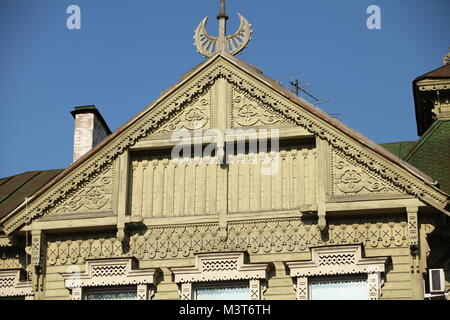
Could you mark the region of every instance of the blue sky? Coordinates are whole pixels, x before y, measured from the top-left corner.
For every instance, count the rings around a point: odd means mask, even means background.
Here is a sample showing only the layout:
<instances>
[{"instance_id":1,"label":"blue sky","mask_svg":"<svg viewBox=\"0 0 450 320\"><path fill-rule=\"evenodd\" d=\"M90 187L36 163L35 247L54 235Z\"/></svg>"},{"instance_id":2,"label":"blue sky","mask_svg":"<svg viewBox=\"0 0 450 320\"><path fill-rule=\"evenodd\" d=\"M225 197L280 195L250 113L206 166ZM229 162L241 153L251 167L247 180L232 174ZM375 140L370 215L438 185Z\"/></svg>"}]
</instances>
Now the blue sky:
<instances>
[{"instance_id":1,"label":"blue sky","mask_svg":"<svg viewBox=\"0 0 450 320\"><path fill-rule=\"evenodd\" d=\"M74 106L96 104L113 132L160 95L160 92L177 82L183 73L204 60L193 47L193 31L204 16L210 17L207 27L211 34L216 34L219 0L196 0L186 1L150 0L0 0L0 178L26 171L65 168L71 164L74 123L70 113ZM411 82L417 76L440 67L450 44L450 1L446 0L278 0L228 0L229 32L234 32L238 22L236 13L240 12L253 24L254 32L249 47L238 57L261 68L266 75L281 81L289 80L284 76L301 71L298 78L309 83L311 93L331 101L318 106L330 113L339 113L340 120L378 143L417 139ZM81 8L81 30L67 30L67 7L73 3ZM381 8L381 30L368 30L366 8L373 3Z\"/></svg>"}]
</instances>

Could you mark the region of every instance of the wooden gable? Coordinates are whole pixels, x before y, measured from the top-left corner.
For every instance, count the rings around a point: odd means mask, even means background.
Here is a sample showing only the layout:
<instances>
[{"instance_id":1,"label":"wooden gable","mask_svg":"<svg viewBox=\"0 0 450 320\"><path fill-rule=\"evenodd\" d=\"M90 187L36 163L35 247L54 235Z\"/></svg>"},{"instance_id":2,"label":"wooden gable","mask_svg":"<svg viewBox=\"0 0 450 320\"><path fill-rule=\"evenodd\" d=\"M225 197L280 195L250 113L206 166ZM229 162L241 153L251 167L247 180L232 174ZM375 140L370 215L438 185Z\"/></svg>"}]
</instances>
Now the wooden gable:
<instances>
[{"instance_id":1,"label":"wooden gable","mask_svg":"<svg viewBox=\"0 0 450 320\"><path fill-rule=\"evenodd\" d=\"M113 224L122 225L136 217L143 219L198 216L223 221L227 213L278 212L326 211L326 204L344 200L399 198L416 198L447 214L448 195L437 189L431 179L385 150L285 89L242 61L224 53L219 53L206 61L187 75L174 87L161 95L156 101L34 195L27 205L19 207L1 221L6 233L11 233L31 219L61 216L91 218L109 217ZM201 156L183 164L174 160L167 151L174 145L171 135L178 130L217 129L223 132L229 129L256 129L260 128L279 129L280 140L285 141L275 158L279 159L277 174L269 177L257 174L252 159L258 159L259 153L245 152L232 154L237 160L224 170L216 160Z\"/></svg>"}]
</instances>

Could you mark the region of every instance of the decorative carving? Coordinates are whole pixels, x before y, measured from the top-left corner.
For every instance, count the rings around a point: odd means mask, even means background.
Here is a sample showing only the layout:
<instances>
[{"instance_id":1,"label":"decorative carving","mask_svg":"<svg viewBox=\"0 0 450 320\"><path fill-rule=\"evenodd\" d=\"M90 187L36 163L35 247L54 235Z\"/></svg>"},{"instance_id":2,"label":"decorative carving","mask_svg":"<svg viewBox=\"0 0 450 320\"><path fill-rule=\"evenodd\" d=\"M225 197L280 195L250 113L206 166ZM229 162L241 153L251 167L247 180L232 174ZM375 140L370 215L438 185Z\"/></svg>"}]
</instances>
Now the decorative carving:
<instances>
[{"instance_id":1,"label":"decorative carving","mask_svg":"<svg viewBox=\"0 0 450 320\"><path fill-rule=\"evenodd\" d=\"M93 238L75 239L68 237L50 238L47 253L49 265L60 265L81 263L88 259L102 259L112 257L125 257L133 256L139 259L167 259L181 257L191 257L198 253L233 251L248 251L254 254L263 253L296 252L304 252L310 248L321 245L363 244L372 248L401 247L407 245L407 223L399 218L392 217L382 223L378 220L371 219L358 221L354 220L341 220L337 223L333 221L329 221L329 239L322 239L317 225L306 223L298 218L258 220L242 222L229 222L228 229L229 235L226 241L222 241L219 237L219 224L197 224L151 227L144 233L139 232L131 236L129 252L122 252L122 244L112 235L97 235ZM392 236L383 236L383 232L388 232Z\"/></svg>"},{"instance_id":2,"label":"decorative carving","mask_svg":"<svg viewBox=\"0 0 450 320\"><path fill-rule=\"evenodd\" d=\"M231 128L242 127L246 127L271 126L290 123L294 125L291 121L266 107L256 100L237 87L233 86L231 93L232 108L231 115Z\"/></svg>"},{"instance_id":3,"label":"decorative carving","mask_svg":"<svg viewBox=\"0 0 450 320\"><path fill-rule=\"evenodd\" d=\"M33 299L34 293L32 289L32 285L31 281L21 281L21 270L0 270L0 297L10 297L25 296L25 299L29 300Z\"/></svg>"},{"instance_id":4,"label":"decorative carving","mask_svg":"<svg viewBox=\"0 0 450 320\"><path fill-rule=\"evenodd\" d=\"M229 252L225 253L195 254L195 267L176 267L171 269L174 275L174 281L181 284L181 288L180 295L182 300L190 300L192 296L192 283L199 282L208 282L234 280L250 280L249 283L250 290L249 294L251 300L257 300L262 299L261 280L267 280L269 264L246 264L244 260L245 256L245 252Z\"/></svg>"},{"instance_id":5,"label":"decorative carving","mask_svg":"<svg viewBox=\"0 0 450 320\"><path fill-rule=\"evenodd\" d=\"M112 204L114 179L112 167L110 165L106 170L66 199L53 209L49 213L60 214L80 212L105 211L112 211Z\"/></svg>"},{"instance_id":6,"label":"decorative carving","mask_svg":"<svg viewBox=\"0 0 450 320\"><path fill-rule=\"evenodd\" d=\"M212 123L213 119L211 103L212 99L212 90L210 90L203 95L197 98L191 105L186 107L183 111L172 120L155 132L158 133L165 133L172 132L183 129L193 130L196 129L209 129L213 127Z\"/></svg>"},{"instance_id":7,"label":"decorative carving","mask_svg":"<svg viewBox=\"0 0 450 320\"><path fill-rule=\"evenodd\" d=\"M386 194L401 194L402 190L389 181L380 177L379 175L363 166L353 159L346 156L338 150L333 149L331 152L331 175L332 179L331 183L333 196L373 195Z\"/></svg>"},{"instance_id":8,"label":"decorative carving","mask_svg":"<svg viewBox=\"0 0 450 320\"><path fill-rule=\"evenodd\" d=\"M414 251L418 249L419 241L418 211L418 207L407 207L408 232L409 236L409 244L410 246Z\"/></svg>"},{"instance_id":9,"label":"decorative carving","mask_svg":"<svg viewBox=\"0 0 450 320\"><path fill-rule=\"evenodd\" d=\"M315 115L293 103L289 104L277 94L251 79L247 79L242 71L236 69L222 55L214 60L201 72L196 79L183 87L178 88L173 94L165 99L160 107L149 107L148 111L139 117L139 121L132 122L128 127L97 154L86 161L81 167L69 174L44 194L29 205L28 215L23 210L4 223L4 231L8 234L31 218L43 215L55 206L71 192L78 190L83 183L91 179L108 165L114 162L117 157L140 139L157 130L200 96L204 94L218 78L224 78L230 83L242 90L249 93L252 97L271 110L286 117L309 132L328 142L332 146L350 158L357 159L357 162L389 181L406 193L413 195L442 210L447 204L447 196L438 190L429 186L412 175L391 165L389 161L377 155L338 130Z\"/></svg>"},{"instance_id":10,"label":"decorative carving","mask_svg":"<svg viewBox=\"0 0 450 320\"><path fill-rule=\"evenodd\" d=\"M362 247L359 245L350 245L348 246L338 246L320 247L312 248L311 252L312 258L310 261L303 261L287 262L284 264L289 268L291 277L297 277L297 299L304 300L308 300L308 278L312 277L334 275L359 274L368 274L368 296L370 300L377 300L380 298L381 278L381 273L385 272L385 268L388 258L386 257L376 257L366 258L362 257Z\"/></svg>"},{"instance_id":11,"label":"decorative carving","mask_svg":"<svg viewBox=\"0 0 450 320\"><path fill-rule=\"evenodd\" d=\"M111 286L118 286L137 285L137 296L140 301L148 297L148 286L153 285L154 287L159 270L155 269L138 269L137 259L129 258L123 259L112 259L90 260L86 261L85 273L61 273L65 280L65 286L72 291L72 300L82 300L82 290L88 287Z\"/></svg>"}]
</instances>

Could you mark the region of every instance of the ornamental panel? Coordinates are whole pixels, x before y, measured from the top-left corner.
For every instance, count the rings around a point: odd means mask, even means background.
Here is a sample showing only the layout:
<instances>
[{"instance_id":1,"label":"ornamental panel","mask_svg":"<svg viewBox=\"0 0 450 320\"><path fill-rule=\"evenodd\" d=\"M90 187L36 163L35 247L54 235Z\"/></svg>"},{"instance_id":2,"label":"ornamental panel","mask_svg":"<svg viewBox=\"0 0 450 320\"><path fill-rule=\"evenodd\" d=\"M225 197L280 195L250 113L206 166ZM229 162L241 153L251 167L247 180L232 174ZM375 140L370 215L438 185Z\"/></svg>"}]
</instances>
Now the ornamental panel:
<instances>
[{"instance_id":1,"label":"ornamental panel","mask_svg":"<svg viewBox=\"0 0 450 320\"><path fill-rule=\"evenodd\" d=\"M119 258L117 259L108 259L90 260L86 261L86 265L85 272L71 272L61 273L65 280L65 286L72 291L72 300L79 300L83 299L83 289L90 287L111 287L136 285L138 300L147 300L153 291L152 285L154 288L159 271L158 269L139 269L137 260L132 258Z\"/></svg>"},{"instance_id":2,"label":"ornamental panel","mask_svg":"<svg viewBox=\"0 0 450 320\"><path fill-rule=\"evenodd\" d=\"M245 252L229 252L225 253L219 253L199 254L195 255L195 266L191 267L175 267L170 269L174 275L174 282L181 284L180 296L182 300L190 300L192 297L192 284L202 282L215 282L245 280L249 280L249 284L250 290L249 295L251 300L257 300L262 299L262 293L264 290L264 283L260 280L267 280L269 268L269 264L249 264L245 263Z\"/></svg>"},{"instance_id":3,"label":"ornamental panel","mask_svg":"<svg viewBox=\"0 0 450 320\"><path fill-rule=\"evenodd\" d=\"M34 295L32 283L31 280L25 281L21 279L22 269L18 270L0 270L0 297L25 297L26 300L32 300Z\"/></svg>"},{"instance_id":4,"label":"ornamental panel","mask_svg":"<svg viewBox=\"0 0 450 320\"><path fill-rule=\"evenodd\" d=\"M373 257L367 258L362 256L362 247L359 245L349 245L347 246L329 246L312 248L311 253L312 259L308 261L303 261L285 262L286 266L289 268L290 276L297 279L295 288L297 293L297 300L306 300L309 298L308 291L308 282L311 277L366 274L368 278L367 280L368 288L368 296L370 300L379 300L381 293L381 288L382 284L381 273L385 273L385 267L389 257Z\"/></svg>"}]
</instances>

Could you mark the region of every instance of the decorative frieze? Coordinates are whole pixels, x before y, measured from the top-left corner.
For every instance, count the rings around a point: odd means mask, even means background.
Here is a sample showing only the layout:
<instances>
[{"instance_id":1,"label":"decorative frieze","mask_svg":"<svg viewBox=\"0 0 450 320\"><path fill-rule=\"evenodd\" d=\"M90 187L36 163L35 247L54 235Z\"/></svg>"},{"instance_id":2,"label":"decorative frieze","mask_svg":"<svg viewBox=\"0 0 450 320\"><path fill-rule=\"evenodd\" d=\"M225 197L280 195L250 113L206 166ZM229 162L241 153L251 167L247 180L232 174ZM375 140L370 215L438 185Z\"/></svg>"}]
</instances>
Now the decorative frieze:
<instances>
[{"instance_id":1,"label":"decorative frieze","mask_svg":"<svg viewBox=\"0 0 450 320\"><path fill-rule=\"evenodd\" d=\"M364 196L402 194L401 190L388 180L384 179L377 174L358 162L356 160L344 155L341 151L330 148L331 158L331 195L334 197Z\"/></svg>"},{"instance_id":2,"label":"decorative frieze","mask_svg":"<svg viewBox=\"0 0 450 320\"><path fill-rule=\"evenodd\" d=\"M144 233L135 233L130 237L129 248L125 254L122 250L122 243L112 235L96 235L89 239L55 238L49 241L47 253L49 265L60 265L80 263L86 259L99 258L133 256L139 259L164 259L190 257L197 253L232 251L248 251L253 254L293 252L305 252L311 247L322 245L361 244L370 248L395 248L407 245L407 224L399 218L392 218L382 223L376 220L352 221L330 222L327 237L323 238L317 225L304 222L300 219L282 219L260 220L241 222L228 222L228 237L226 241L222 241L219 236L219 224L198 224L151 227Z\"/></svg>"},{"instance_id":3,"label":"decorative frieze","mask_svg":"<svg viewBox=\"0 0 450 320\"><path fill-rule=\"evenodd\" d=\"M32 288L32 282L29 280L21 280L21 270L0 270L0 298L5 297L23 297L27 300L32 300L34 295Z\"/></svg>"},{"instance_id":4,"label":"decorative frieze","mask_svg":"<svg viewBox=\"0 0 450 320\"><path fill-rule=\"evenodd\" d=\"M249 280L249 295L251 300L260 300L262 297L262 289L261 280L267 280L269 268L269 264L249 264L245 262L245 252L229 252L225 253L195 254L195 266L191 267L175 267L170 269L174 275L174 281L181 284L181 288L180 295L182 300L190 300L192 297L192 283L208 282L227 281Z\"/></svg>"},{"instance_id":5,"label":"decorative frieze","mask_svg":"<svg viewBox=\"0 0 450 320\"><path fill-rule=\"evenodd\" d=\"M135 285L136 287L138 300L147 300L149 296L149 292L150 286L154 287L159 271L156 269L138 269L138 260L131 258L125 258L123 259L112 259L90 260L86 261L86 265L85 272L71 272L61 273L65 280L65 286L72 291L72 300L79 300L83 299L83 294L82 290L92 287L125 286Z\"/></svg>"}]
</instances>

